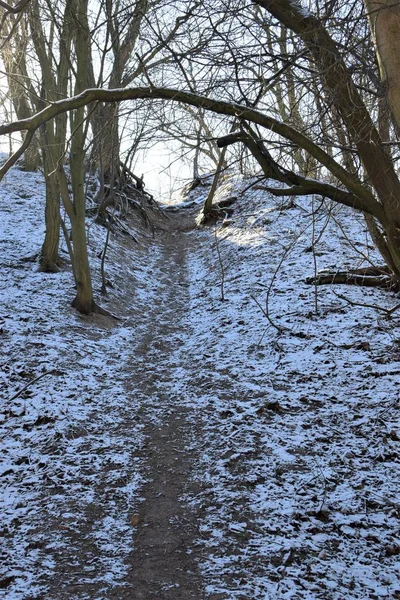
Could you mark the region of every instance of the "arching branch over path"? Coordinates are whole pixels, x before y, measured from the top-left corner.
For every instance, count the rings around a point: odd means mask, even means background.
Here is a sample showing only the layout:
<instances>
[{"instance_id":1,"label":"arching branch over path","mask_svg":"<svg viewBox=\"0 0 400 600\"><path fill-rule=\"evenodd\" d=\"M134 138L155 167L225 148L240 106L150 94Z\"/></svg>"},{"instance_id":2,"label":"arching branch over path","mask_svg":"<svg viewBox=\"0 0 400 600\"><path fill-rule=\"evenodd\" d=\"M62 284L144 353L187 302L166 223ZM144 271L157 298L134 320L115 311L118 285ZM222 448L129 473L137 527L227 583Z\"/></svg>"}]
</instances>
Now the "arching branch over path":
<instances>
[{"instance_id":1,"label":"arching branch over path","mask_svg":"<svg viewBox=\"0 0 400 600\"><path fill-rule=\"evenodd\" d=\"M277 196L285 196L308 195L316 194L333 200L349 207L363 211L363 205L355 195L329 183L319 181L302 176L282 167L275 161L263 142L253 134L242 132L230 134L224 137L219 139L217 143L219 147L226 147L231 144L238 142L243 143L250 151L261 167L266 177L280 182L290 187L284 188L267 188L269 192Z\"/></svg>"},{"instance_id":2,"label":"arching branch over path","mask_svg":"<svg viewBox=\"0 0 400 600\"><path fill-rule=\"evenodd\" d=\"M118 102L141 99L162 99L191 105L223 115L231 116L243 121L251 122L267 129L290 141L308 152L332 173L347 190L353 194L359 200L354 207L374 216L380 221L384 221L384 213L381 205L370 191L354 176L348 172L326 152L308 137L289 125L275 119L256 110L243 105L214 99L189 92L168 88L144 87L133 87L120 89L88 89L77 95L51 104L41 111L29 118L0 126L0 135L23 131L33 132L37 130L40 126L62 113L78 109L94 102ZM21 154L21 148L16 154L10 157L0 170L0 180Z\"/></svg>"}]
</instances>

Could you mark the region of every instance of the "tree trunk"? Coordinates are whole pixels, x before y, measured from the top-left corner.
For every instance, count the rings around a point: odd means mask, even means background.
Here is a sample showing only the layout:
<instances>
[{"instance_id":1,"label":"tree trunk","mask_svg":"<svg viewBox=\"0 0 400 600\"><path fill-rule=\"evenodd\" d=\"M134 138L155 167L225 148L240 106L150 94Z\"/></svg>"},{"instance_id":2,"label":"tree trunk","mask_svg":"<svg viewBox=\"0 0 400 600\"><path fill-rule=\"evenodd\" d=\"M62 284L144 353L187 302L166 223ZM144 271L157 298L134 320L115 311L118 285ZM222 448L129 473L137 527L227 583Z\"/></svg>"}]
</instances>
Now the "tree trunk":
<instances>
[{"instance_id":1,"label":"tree trunk","mask_svg":"<svg viewBox=\"0 0 400 600\"><path fill-rule=\"evenodd\" d=\"M78 209L75 219L71 222L72 230L72 239L74 254L74 272L76 287L76 295L71 305L83 314L91 314L95 309L89 263L87 248L87 242L85 221ZM76 203L74 199L75 211L76 209Z\"/></svg>"},{"instance_id":2,"label":"tree trunk","mask_svg":"<svg viewBox=\"0 0 400 600\"><path fill-rule=\"evenodd\" d=\"M70 217L72 233L74 272L76 287L76 296L71 305L84 314L89 314L95 310L91 277L87 246L85 206L86 202L85 193L85 169L84 165L85 153L84 149L85 139L85 129L84 125L85 115L85 108L79 108L73 115L71 121L71 129L74 133L71 142L70 167L73 201L73 209ZM87 20L87 0L82 0L78 4L78 20L79 26L74 40L77 63L76 82L75 91L79 92L86 88L89 69L88 62L89 55L88 50L89 38Z\"/></svg>"},{"instance_id":3,"label":"tree trunk","mask_svg":"<svg viewBox=\"0 0 400 600\"><path fill-rule=\"evenodd\" d=\"M218 185L225 158L227 147L224 147L222 150L215 174L213 180L212 184L205 202L203 208L203 221L206 221L208 216L212 215L213 209L213 201Z\"/></svg>"},{"instance_id":4,"label":"tree trunk","mask_svg":"<svg viewBox=\"0 0 400 600\"><path fill-rule=\"evenodd\" d=\"M58 179L56 172L58 161L62 160L64 146L65 134L65 124L66 120L63 115L60 119L58 116L54 123L45 124L41 129L41 133L40 138L42 150L42 157L46 189L45 223L46 227L45 239L41 249L39 265L40 270L47 272L58 272L59 254L60 224L61 220L60 213L60 191ZM57 140L54 134L54 129L58 126Z\"/></svg>"},{"instance_id":5,"label":"tree trunk","mask_svg":"<svg viewBox=\"0 0 400 600\"><path fill-rule=\"evenodd\" d=\"M99 104L91 120L93 137L93 158L95 170L103 177L105 183L109 183L115 173L120 160L119 119L118 121L119 103L114 104Z\"/></svg>"},{"instance_id":6,"label":"tree trunk","mask_svg":"<svg viewBox=\"0 0 400 600\"><path fill-rule=\"evenodd\" d=\"M392 0L364 0L367 12L380 70L381 79L384 84L386 89L388 102L398 126L400 126L400 5Z\"/></svg>"},{"instance_id":7,"label":"tree trunk","mask_svg":"<svg viewBox=\"0 0 400 600\"><path fill-rule=\"evenodd\" d=\"M37 170L41 163L40 155L39 146L37 138L34 138L31 143L25 151L24 154L24 170L33 172Z\"/></svg>"},{"instance_id":8,"label":"tree trunk","mask_svg":"<svg viewBox=\"0 0 400 600\"><path fill-rule=\"evenodd\" d=\"M59 186L55 174L49 175L45 170L46 188L46 195L45 218L46 228L45 237L40 254L39 265L40 270L46 272L59 272L58 264L59 260L59 256L58 252L59 248L60 226Z\"/></svg>"},{"instance_id":9,"label":"tree trunk","mask_svg":"<svg viewBox=\"0 0 400 600\"><path fill-rule=\"evenodd\" d=\"M368 15L371 32L375 46L382 82L385 86L387 101L398 129L400 126L400 5L388 0L364 0ZM393 257L398 275L400 268L400 196L397 189L393 189L392 195L385 207L385 212L387 216L387 224L386 231L388 248Z\"/></svg>"}]
</instances>

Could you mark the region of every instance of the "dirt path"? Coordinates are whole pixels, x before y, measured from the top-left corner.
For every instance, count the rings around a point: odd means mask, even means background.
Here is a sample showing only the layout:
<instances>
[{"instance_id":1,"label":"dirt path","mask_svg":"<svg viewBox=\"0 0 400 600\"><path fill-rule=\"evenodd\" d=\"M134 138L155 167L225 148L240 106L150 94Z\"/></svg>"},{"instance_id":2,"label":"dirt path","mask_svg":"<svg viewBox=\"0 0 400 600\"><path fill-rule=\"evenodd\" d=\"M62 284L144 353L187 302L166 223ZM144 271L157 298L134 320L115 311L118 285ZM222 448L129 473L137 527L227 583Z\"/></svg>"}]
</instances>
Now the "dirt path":
<instances>
[{"instance_id":1,"label":"dirt path","mask_svg":"<svg viewBox=\"0 0 400 600\"><path fill-rule=\"evenodd\" d=\"M188 424L184 414L179 415L176 411L170 414L166 424L149 432L147 463L147 471L149 479L143 490L144 499L138 513L140 520L134 542L135 550L132 556L132 570L128 577L129 587L120 598L134 598L146 600L152 598L199 600L206 597L203 591L194 550L194 542L197 533L196 517L182 501L182 495L195 490L188 487L188 475L191 469L191 460L185 448L188 434Z\"/></svg>"},{"instance_id":2,"label":"dirt path","mask_svg":"<svg viewBox=\"0 0 400 600\"><path fill-rule=\"evenodd\" d=\"M145 425L146 442L143 450L147 482L142 491L143 500L133 518L138 524L134 542L135 549L132 555L132 568L128 577L128 587L121 598L150 599L200 600L206 597L201 580L194 546L197 534L197 517L183 500L183 496L195 497L198 492L190 477L193 459L196 454L196 441L197 434L184 406L180 402L180 396L174 392L174 383L188 376L184 359L176 357L182 346L185 333L185 314L189 308L185 264L186 243L183 234L164 234L159 270L163 275L159 283L160 289L156 306L150 309L146 332L133 360L132 392L139 385L143 395L143 404L140 412L144 421L157 411L156 421ZM161 353L161 364L153 361L153 354Z\"/></svg>"},{"instance_id":3,"label":"dirt path","mask_svg":"<svg viewBox=\"0 0 400 600\"><path fill-rule=\"evenodd\" d=\"M160 235L162 239L148 250L151 269L154 304L143 307L139 315L134 311L125 324L135 334L130 344L129 357L122 376L127 393L122 403L108 407L97 406L85 431L75 433L82 438L73 459L80 466L76 470L76 481L92 468L85 462L84 453L93 458L98 471L88 484L92 487L90 502L79 496L60 497L55 513L65 515L65 523L50 517L50 529L55 537L61 532L65 544L55 557L55 575L48 582L47 599L81 598L97 600L113 598L138 600L156 598L160 600L200 600L211 597L205 593L198 566L200 547L195 548L198 535L198 517L186 500L195 499L199 490L190 478L201 437L197 421L184 404L179 388L190 375L190 365L186 363L183 348L188 331L186 317L189 308L188 285L186 267L186 236L182 233L167 232ZM117 546L118 536L131 546L131 552L124 560L124 574L116 577L112 554L106 544L110 535L110 548ZM109 450L114 447L116 457L129 455L119 473L117 464L104 464L101 448L93 450L93 440L106 439ZM141 474L140 501L126 506L126 483L135 479L137 469ZM121 515L126 524L122 530L116 525ZM117 355L104 358L119 361ZM54 489L55 499L60 490ZM107 409L111 413L105 418Z\"/></svg>"}]
</instances>

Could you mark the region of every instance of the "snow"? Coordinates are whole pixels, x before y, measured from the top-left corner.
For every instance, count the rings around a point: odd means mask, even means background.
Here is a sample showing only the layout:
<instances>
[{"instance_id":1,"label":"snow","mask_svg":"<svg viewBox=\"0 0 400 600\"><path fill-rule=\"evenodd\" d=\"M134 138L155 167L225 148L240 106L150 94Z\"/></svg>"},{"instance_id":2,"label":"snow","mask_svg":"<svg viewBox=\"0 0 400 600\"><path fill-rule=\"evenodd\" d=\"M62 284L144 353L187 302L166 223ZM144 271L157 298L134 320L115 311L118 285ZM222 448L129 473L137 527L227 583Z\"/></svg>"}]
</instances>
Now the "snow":
<instances>
[{"instance_id":1,"label":"snow","mask_svg":"<svg viewBox=\"0 0 400 600\"><path fill-rule=\"evenodd\" d=\"M195 401L209 411L203 422L208 446L197 474L214 491L205 509L202 533L206 547L215 550L204 566L204 572L215 584L207 589L235 598L348 598L391 597L400 591L396 557L399 550L398 507L394 501L398 494L398 443L389 437L398 431L398 357L395 353L399 330L399 320L384 321L372 309L351 307L336 297L334 287L317 288L320 315L314 315L314 290L302 282L313 270L311 255L305 251L310 244L309 202L300 199L298 209L279 210L279 202L260 192L249 192L237 202L233 225L217 231L226 274L225 293L228 302L220 302L220 270L215 249L189 258L194 301L191 313L192 334L189 343L195 355L203 347L201 379L210 378L210 386ZM331 218L319 246L319 268L336 266L338 248L342 265L355 263L354 253ZM353 300L387 306L396 300L376 290L341 288L341 293ZM347 209L334 210L350 240L365 240L361 219ZM264 306L266 292L271 284L269 315L284 330L281 335L271 327L251 297ZM244 544L232 539L231 523L248 513ZM326 227L325 212L318 219L317 227ZM207 273L208 286L201 286L202 273ZM269 222L262 224L259 214L268 214ZM395 556L387 555L392 543ZM221 579L232 583L221 587ZM292 551L285 562L285 551Z\"/></svg>"},{"instance_id":2,"label":"snow","mask_svg":"<svg viewBox=\"0 0 400 600\"><path fill-rule=\"evenodd\" d=\"M113 480L124 476L125 465L132 462L132 455L141 444L140 426L128 452L118 431L118 426L125 418L117 413L119 404L123 402L126 393L117 363L124 359L127 328L107 332L76 315L69 307L73 294L71 274L63 271L55 276L38 273L35 264L20 260L39 251L43 234L42 222L44 190L41 174L28 174L13 168L3 185L1 197L2 209L2 241L3 251L1 299L2 355L2 456L1 547L2 578L12 577L11 587L0 593L16 599L42 592L41 578L55 566L55 555L68 545L68 532L81 531L85 510L96 495L96 480L101 477L103 484L116 489L124 498L114 502L113 512L104 519L93 542L102 554L101 574L110 582L125 571L124 559L131 550L129 528L119 517L120 504L127 508L142 482L139 473L119 487ZM30 380L45 372L49 372L14 401L8 400ZM40 530L40 522L47 519L53 524L50 539ZM73 498L73 512L61 512L67 495ZM46 564L39 550L44 547L46 551ZM115 406L109 411L110 397ZM93 235L92 255L96 249ZM20 202L21 189L25 199Z\"/></svg>"},{"instance_id":3,"label":"snow","mask_svg":"<svg viewBox=\"0 0 400 600\"><path fill-rule=\"evenodd\" d=\"M238 196L229 226L187 232L184 265L179 267L179 290L171 289L162 237L138 233L139 243L136 251L113 236L106 268L114 287L102 302L111 309L124 307L123 321L114 326L99 318L80 316L69 307L75 291L69 269L53 275L38 273L35 263L21 260L38 252L43 238L44 183L40 174L12 169L1 186L1 297L0 514L0 598L15 599L46 597L50 579L64 571L72 584L85 583L92 592L73 592L76 598L108 598L123 585L136 535L129 519L140 504L146 475L144 443L146 422L161 423L168 415L167 397L184 408L201 435L186 448L194 458L194 476L202 489L196 497L186 496L199 518L200 565L207 593L231 600L278 600L400 598L399 480L398 475L400 432L398 376L400 372L400 320L396 312L390 320L372 308L352 306L336 296L389 308L399 300L379 290L340 286L311 287L303 282L313 271L311 200L300 198L290 210L258 185L241 194L250 182L230 174L219 187L219 198ZM376 260L360 216L348 209L323 205L315 216L317 268L345 268L362 262L361 252ZM97 294L100 286L98 254L106 232L91 223L90 250ZM194 190L178 209L191 211L207 193L207 187ZM91 550L82 561L76 554L80 537ZM223 265L225 301L221 301L221 271L217 243ZM26 384L46 373L17 397L11 400ZM171 322L174 303L177 307L176 323Z\"/></svg>"}]
</instances>

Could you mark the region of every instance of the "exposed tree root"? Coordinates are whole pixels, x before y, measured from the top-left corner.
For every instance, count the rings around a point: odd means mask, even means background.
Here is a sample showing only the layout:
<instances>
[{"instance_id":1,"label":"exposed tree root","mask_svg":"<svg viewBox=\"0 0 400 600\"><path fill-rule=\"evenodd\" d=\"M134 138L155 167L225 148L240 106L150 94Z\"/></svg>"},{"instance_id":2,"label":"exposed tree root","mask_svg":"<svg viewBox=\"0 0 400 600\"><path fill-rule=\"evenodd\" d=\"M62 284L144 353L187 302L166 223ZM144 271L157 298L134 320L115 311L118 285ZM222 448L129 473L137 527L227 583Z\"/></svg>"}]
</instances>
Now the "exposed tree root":
<instances>
[{"instance_id":1,"label":"exposed tree root","mask_svg":"<svg viewBox=\"0 0 400 600\"><path fill-rule=\"evenodd\" d=\"M35 253L35 254L28 256L23 257L18 260L22 263L26 263L29 262L33 263L37 261L39 257L39 253Z\"/></svg>"},{"instance_id":2,"label":"exposed tree root","mask_svg":"<svg viewBox=\"0 0 400 600\"><path fill-rule=\"evenodd\" d=\"M117 321L122 321L123 319L114 314L98 305L94 302L94 308L93 313L98 314L109 317Z\"/></svg>"},{"instance_id":3,"label":"exposed tree root","mask_svg":"<svg viewBox=\"0 0 400 600\"><path fill-rule=\"evenodd\" d=\"M223 216L219 210L218 212L218 210L214 208L206 214L204 212L200 214L198 221L198 225L201 226L209 226L213 225Z\"/></svg>"},{"instance_id":4,"label":"exposed tree root","mask_svg":"<svg viewBox=\"0 0 400 600\"><path fill-rule=\"evenodd\" d=\"M51 261L40 261L39 266L38 268L39 272L50 273L59 273L61 269L60 268L55 262Z\"/></svg>"},{"instance_id":5,"label":"exposed tree root","mask_svg":"<svg viewBox=\"0 0 400 600\"><path fill-rule=\"evenodd\" d=\"M98 205L96 219L99 224L110 226L113 232L120 231L134 238L128 228L124 226L123 221L128 215L131 209L137 212L140 216L145 226L151 228L155 226L160 219L170 219L159 206L152 195L144 189L145 185L142 177L138 177L125 165L121 162L114 177L109 180L104 182L93 202Z\"/></svg>"},{"instance_id":6,"label":"exposed tree root","mask_svg":"<svg viewBox=\"0 0 400 600\"><path fill-rule=\"evenodd\" d=\"M351 269L346 271L322 272L318 273L315 277L309 277L304 281L308 284L318 285L331 284L344 284L368 287L376 287L392 291L400 291L400 284L397 278L391 272L387 266L380 267L371 267L359 269Z\"/></svg>"},{"instance_id":7,"label":"exposed tree root","mask_svg":"<svg viewBox=\"0 0 400 600\"><path fill-rule=\"evenodd\" d=\"M221 201L213 206L211 210L206 213L202 212L198 221L198 225L202 226L211 225L215 224L218 220L229 218L233 213L233 208L231 208L233 204L237 198L236 196L232 196Z\"/></svg>"},{"instance_id":8,"label":"exposed tree root","mask_svg":"<svg viewBox=\"0 0 400 600\"><path fill-rule=\"evenodd\" d=\"M69 260L60 256L59 255L56 262L48 260L46 261L42 260L39 256L39 261L38 270L39 272L52 273L58 273L61 271L66 269L70 264ZM33 257L28 257L23 259L19 262L36 262L39 255L38 254Z\"/></svg>"},{"instance_id":9,"label":"exposed tree root","mask_svg":"<svg viewBox=\"0 0 400 600\"><path fill-rule=\"evenodd\" d=\"M98 314L109 317L117 321L122 321L122 319L116 315L98 305L94 300L89 305L80 303L78 301L76 296L70 305L77 310L81 314L85 315Z\"/></svg>"}]
</instances>

